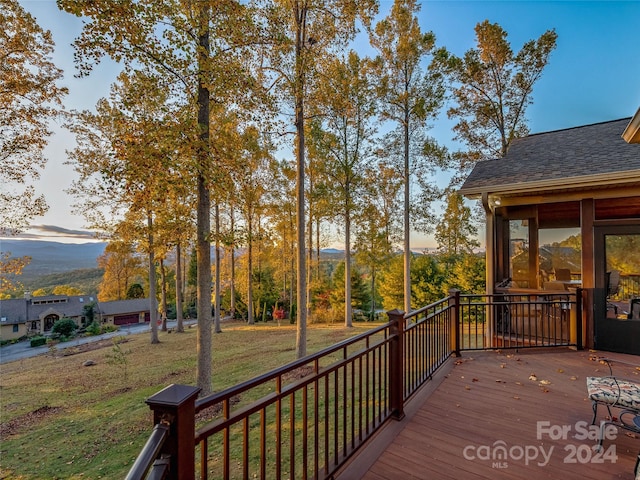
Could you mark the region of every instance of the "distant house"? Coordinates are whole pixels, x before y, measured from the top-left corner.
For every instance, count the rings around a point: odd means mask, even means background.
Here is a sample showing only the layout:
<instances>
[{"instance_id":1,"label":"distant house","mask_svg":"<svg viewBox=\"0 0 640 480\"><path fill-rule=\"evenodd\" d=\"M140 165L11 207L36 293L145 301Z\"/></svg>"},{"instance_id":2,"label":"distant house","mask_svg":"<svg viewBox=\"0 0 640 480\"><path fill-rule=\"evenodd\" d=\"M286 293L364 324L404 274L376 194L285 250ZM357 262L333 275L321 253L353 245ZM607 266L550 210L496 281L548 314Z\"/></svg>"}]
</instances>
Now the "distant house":
<instances>
[{"instance_id":1,"label":"distant house","mask_svg":"<svg viewBox=\"0 0 640 480\"><path fill-rule=\"evenodd\" d=\"M640 131L640 108L634 117L531 135L514 141L505 157L477 163L459 192L465 196L482 201L486 216L487 292L491 294L506 284L513 291L535 294L560 285L567 289L582 288L584 305L582 322L583 344L590 348L636 354L640 354L640 321L632 311L632 302L640 296ZM571 249L560 250L553 242L574 238ZM570 279L560 279L559 271L569 271Z\"/></svg>"},{"instance_id":2,"label":"distant house","mask_svg":"<svg viewBox=\"0 0 640 480\"><path fill-rule=\"evenodd\" d=\"M49 333L57 319L70 318L80 327L87 324L87 312L85 306L94 305L94 320L104 324L122 325L149 322L150 316L149 299L139 299L105 302L98 302L97 297L86 295L74 296L56 295L37 297L31 297L28 293L25 298L17 299L0 300L0 339L8 340L36 334L44 334Z\"/></svg>"}]
</instances>

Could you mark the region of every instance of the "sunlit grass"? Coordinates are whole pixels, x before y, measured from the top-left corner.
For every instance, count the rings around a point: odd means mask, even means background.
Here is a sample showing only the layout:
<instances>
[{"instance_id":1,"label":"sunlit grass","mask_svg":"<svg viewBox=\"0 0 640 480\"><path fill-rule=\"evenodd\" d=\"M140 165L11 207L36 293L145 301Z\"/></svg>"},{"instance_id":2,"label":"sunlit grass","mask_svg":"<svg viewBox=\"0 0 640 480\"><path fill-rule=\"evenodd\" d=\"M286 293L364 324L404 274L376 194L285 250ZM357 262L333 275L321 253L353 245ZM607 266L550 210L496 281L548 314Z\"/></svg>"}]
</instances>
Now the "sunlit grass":
<instances>
[{"instance_id":1,"label":"sunlit grass","mask_svg":"<svg viewBox=\"0 0 640 480\"><path fill-rule=\"evenodd\" d=\"M127 351L128 379L124 381L121 367L107 363L107 356L111 351L110 343L102 349L66 356L59 351L56 356L46 355L2 365L0 383L0 399L2 430L2 443L0 454L0 479L28 479L123 478L153 428L151 414L144 400L171 383L194 385L196 377L196 328L191 328L183 334L161 333L159 345L151 345L147 334L129 335L123 349ZM216 392L295 360L295 325L257 324L251 327L241 323L223 324L223 333L213 336L213 383ZM308 331L308 354L377 326L371 323L356 323L351 330L340 326L310 325ZM95 360L96 366L83 367L86 360Z\"/></svg>"}]
</instances>

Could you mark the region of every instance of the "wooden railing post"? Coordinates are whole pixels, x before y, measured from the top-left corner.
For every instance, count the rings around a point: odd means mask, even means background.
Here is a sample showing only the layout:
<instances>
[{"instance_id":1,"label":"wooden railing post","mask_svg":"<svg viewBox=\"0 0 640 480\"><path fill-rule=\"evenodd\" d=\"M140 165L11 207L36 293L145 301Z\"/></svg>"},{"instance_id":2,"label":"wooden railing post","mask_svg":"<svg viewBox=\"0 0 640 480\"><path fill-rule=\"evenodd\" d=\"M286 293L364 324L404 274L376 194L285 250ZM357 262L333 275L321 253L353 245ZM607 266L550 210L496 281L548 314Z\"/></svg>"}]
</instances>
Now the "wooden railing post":
<instances>
[{"instance_id":1,"label":"wooden railing post","mask_svg":"<svg viewBox=\"0 0 640 480\"><path fill-rule=\"evenodd\" d=\"M395 420L400 420L405 417L404 410L404 342L403 338L404 330L404 312L395 309L387 313L391 326L390 333L395 336L390 343L389 362L389 371L390 405L392 416Z\"/></svg>"},{"instance_id":2,"label":"wooden railing post","mask_svg":"<svg viewBox=\"0 0 640 480\"><path fill-rule=\"evenodd\" d=\"M457 358L461 356L460 351L460 296L461 292L457 289L449 289L449 306L452 307L453 315L452 321L450 326L451 350Z\"/></svg>"},{"instance_id":3,"label":"wooden railing post","mask_svg":"<svg viewBox=\"0 0 640 480\"><path fill-rule=\"evenodd\" d=\"M145 401L153 412L153 419L154 425L161 423L170 425L169 436L165 442L161 451L161 455L170 455L170 470L167 479L176 480L194 480L195 474L195 401L201 388L174 384L168 386Z\"/></svg>"},{"instance_id":4,"label":"wooden railing post","mask_svg":"<svg viewBox=\"0 0 640 480\"><path fill-rule=\"evenodd\" d=\"M576 349L581 351L584 347L583 342L583 314L582 309L583 303L582 299L583 289L578 287L576 290Z\"/></svg>"}]
</instances>

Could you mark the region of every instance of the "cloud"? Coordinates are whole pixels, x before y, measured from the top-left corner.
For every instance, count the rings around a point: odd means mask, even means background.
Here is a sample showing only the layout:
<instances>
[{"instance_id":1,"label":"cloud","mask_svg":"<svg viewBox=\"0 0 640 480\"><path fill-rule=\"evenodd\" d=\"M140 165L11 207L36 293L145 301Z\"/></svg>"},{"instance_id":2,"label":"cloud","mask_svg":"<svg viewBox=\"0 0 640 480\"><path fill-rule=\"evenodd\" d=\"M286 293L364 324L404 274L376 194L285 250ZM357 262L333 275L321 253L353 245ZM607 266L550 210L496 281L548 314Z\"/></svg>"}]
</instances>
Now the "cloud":
<instances>
[{"instance_id":1,"label":"cloud","mask_svg":"<svg viewBox=\"0 0 640 480\"><path fill-rule=\"evenodd\" d=\"M95 232L84 230L74 230L52 225L34 225L29 230L33 232L40 232L35 235L46 236L61 236L73 238L95 240L97 236Z\"/></svg>"},{"instance_id":2,"label":"cloud","mask_svg":"<svg viewBox=\"0 0 640 480\"><path fill-rule=\"evenodd\" d=\"M33 225L26 230L21 232L16 235L11 235L7 232L0 230L0 237L16 239L17 240L28 240L55 241L65 243L76 243L105 242L104 238L101 238L98 233L87 230L69 229L54 225Z\"/></svg>"}]
</instances>

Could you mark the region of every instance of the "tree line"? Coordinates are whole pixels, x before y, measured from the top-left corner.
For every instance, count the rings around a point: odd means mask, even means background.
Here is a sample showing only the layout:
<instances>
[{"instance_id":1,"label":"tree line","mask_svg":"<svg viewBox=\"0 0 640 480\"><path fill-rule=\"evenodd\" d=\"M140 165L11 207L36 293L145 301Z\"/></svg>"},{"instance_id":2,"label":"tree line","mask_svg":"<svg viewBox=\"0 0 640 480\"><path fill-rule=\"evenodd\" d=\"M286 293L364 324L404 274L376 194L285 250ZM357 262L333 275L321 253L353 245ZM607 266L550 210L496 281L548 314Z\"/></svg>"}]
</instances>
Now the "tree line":
<instances>
[{"instance_id":1,"label":"tree line","mask_svg":"<svg viewBox=\"0 0 640 480\"><path fill-rule=\"evenodd\" d=\"M67 91L57 86L63 73L48 58L54 41L15 0L2 0L5 31L2 38L15 72L2 68L2 126L15 136L16 142L2 141L2 168L20 172L13 177L19 185L30 159L41 161L41 145L19 144L18 138L31 132L22 126L44 129L48 119L64 113L66 125L76 136L77 146L67 154L77 176L69 192L91 228L104 234L112 244L133 247L146 258L149 297L155 302L169 252L175 259L176 303L181 302L185 251L196 250L195 290L199 356L196 381L206 394L211 391L212 332L219 332L223 294L230 295L230 311L237 310L237 291L244 282L244 304L250 307L263 292L262 276L270 266L290 304L297 326L296 355L306 355L306 325L320 285L328 280L320 261L320 249L332 232L344 240L344 325L352 325L353 279L366 275L374 291L377 277L402 250L402 308L406 311L421 305L413 293L414 272L418 259L411 254L410 232L430 232L438 225L436 235L443 252L452 257L472 250L470 219L455 231L450 226L465 219L468 209L455 194L455 187L474 162L504 154L513 139L527 133L525 114L535 84L555 47L556 32L549 30L514 53L503 28L486 20L476 26L477 45L460 58L438 45L434 33L422 31L418 21L420 6L415 0L395 0L387 16L376 22L378 7L376 0L258 0L247 2L228 0L90 2L85 0L57 0L59 9L83 18L83 30L74 43L77 75L86 77L103 57L111 57L123 67L107 98L100 100L93 111L62 112L61 101ZM466 149L451 153L427 134L450 96L449 116L456 120L455 137ZM36 99L44 110L34 111L26 105L12 75L42 75L42 83L32 82L29 88L49 91L49 98ZM14 232L46 208L42 202L25 202L41 209L12 208L3 198L1 214L14 219ZM444 197L448 213L437 224L433 203ZM434 181L438 171L454 172L452 183L444 188ZM376 54L368 58L357 51L365 36ZM152 307L152 343L158 342L156 309ZM257 311L247 307L247 321L254 322ZM15 194L18 199L32 195L29 187ZM9 112L25 111L19 120Z\"/></svg>"}]
</instances>

